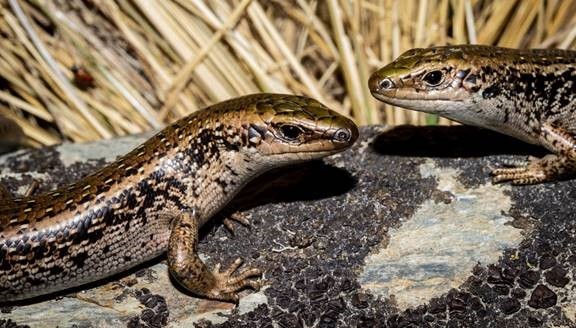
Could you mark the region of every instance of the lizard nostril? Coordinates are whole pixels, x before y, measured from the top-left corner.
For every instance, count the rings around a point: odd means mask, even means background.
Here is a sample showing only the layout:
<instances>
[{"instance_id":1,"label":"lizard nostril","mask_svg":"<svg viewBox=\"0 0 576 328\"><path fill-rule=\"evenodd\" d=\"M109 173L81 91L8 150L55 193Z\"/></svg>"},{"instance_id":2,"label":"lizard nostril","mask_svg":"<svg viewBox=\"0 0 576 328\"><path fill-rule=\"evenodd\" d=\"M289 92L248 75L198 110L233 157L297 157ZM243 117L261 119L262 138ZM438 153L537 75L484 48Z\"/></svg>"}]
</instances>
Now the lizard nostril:
<instances>
[{"instance_id":1,"label":"lizard nostril","mask_svg":"<svg viewBox=\"0 0 576 328\"><path fill-rule=\"evenodd\" d=\"M341 142L347 142L351 140L352 135L349 130L344 129L340 129L334 134L333 139L334 141Z\"/></svg>"}]
</instances>

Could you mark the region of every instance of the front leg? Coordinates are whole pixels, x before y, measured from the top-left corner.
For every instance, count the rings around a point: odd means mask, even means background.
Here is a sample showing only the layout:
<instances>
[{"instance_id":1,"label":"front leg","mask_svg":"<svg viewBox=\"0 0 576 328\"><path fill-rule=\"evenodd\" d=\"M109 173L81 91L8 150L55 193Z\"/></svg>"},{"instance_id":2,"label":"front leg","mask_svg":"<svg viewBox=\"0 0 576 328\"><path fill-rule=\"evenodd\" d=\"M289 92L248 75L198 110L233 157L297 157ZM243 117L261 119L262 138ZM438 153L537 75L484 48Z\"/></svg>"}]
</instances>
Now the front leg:
<instances>
[{"instance_id":1,"label":"front leg","mask_svg":"<svg viewBox=\"0 0 576 328\"><path fill-rule=\"evenodd\" d=\"M169 242L168 255L168 264L170 273L183 287L198 295L217 300L223 301L238 302L238 291L247 287L251 287L255 289L259 288L259 283L249 278L260 275L261 271L255 268L248 268L233 276L232 275L241 264L241 259L236 259L233 263L227 270L220 272L220 263L211 271L199 257L197 253L198 237L198 220L194 213L186 210L175 222L172 229Z\"/></svg>"},{"instance_id":2,"label":"front leg","mask_svg":"<svg viewBox=\"0 0 576 328\"><path fill-rule=\"evenodd\" d=\"M541 128L541 133L539 138L542 145L548 149L552 150L555 154L548 155L540 159L534 158L530 158L527 164L510 168L496 169L492 171L493 179L494 183L509 181L516 185L529 184L533 184L563 179L576 176L576 141L573 136L561 128L557 128L545 122Z\"/></svg>"}]
</instances>

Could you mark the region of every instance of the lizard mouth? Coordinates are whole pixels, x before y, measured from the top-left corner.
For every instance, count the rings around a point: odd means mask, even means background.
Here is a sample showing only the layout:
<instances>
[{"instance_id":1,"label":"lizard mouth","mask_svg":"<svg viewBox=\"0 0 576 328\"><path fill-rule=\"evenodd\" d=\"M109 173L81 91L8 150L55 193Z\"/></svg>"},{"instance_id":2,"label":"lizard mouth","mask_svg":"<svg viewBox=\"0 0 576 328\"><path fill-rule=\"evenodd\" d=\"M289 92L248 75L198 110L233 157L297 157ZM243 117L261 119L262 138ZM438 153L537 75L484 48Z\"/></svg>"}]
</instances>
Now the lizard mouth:
<instances>
[{"instance_id":1,"label":"lizard mouth","mask_svg":"<svg viewBox=\"0 0 576 328\"><path fill-rule=\"evenodd\" d=\"M459 106L459 103L463 102L463 100L457 99L427 98L420 98L422 97L415 98L401 97L403 98L395 97L391 97L377 93L372 93L375 98L387 104L400 107L406 109L421 112L435 114L445 117L450 118L454 115L454 108Z\"/></svg>"},{"instance_id":2,"label":"lizard mouth","mask_svg":"<svg viewBox=\"0 0 576 328\"><path fill-rule=\"evenodd\" d=\"M390 105L405 106L405 104L408 104L416 102L440 102L453 103L462 102L463 100L455 97L451 97L431 94L426 94L419 92L415 91L398 89L388 90L384 92L378 91L371 91L371 94L377 99Z\"/></svg>"},{"instance_id":3,"label":"lizard mouth","mask_svg":"<svg viewBox=\"0 0 576 328\"><path fill-rule=\"evenodd\" d=\"M380 93L376 91L371 91L372 96L381 101L388 103L390 99L394 99L393 98L385 96Z\"/></svg>"}]
</instances>

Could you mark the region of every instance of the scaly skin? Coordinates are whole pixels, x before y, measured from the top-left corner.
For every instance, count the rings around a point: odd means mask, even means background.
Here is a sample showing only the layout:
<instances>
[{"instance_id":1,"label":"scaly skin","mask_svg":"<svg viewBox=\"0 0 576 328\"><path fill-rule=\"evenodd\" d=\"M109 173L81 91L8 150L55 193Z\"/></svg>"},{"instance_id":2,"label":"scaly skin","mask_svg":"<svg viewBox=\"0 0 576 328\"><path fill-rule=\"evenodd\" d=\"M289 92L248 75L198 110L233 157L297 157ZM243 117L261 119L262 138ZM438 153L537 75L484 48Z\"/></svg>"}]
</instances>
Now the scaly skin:
<instances>
[{"instance_id":1,"label":"scaly skin","mask_svg":"<svg viewBox=\"0 0 576 328\"><path fill-rule=\"evenodd\" d=\"M543 146L555 154L540 159L532 158L525 164L517 167L492 170L494 182L510 181L514 184L524 184L537 183L573 177L576 173L576 51L536 49L524 50L483 46L461 45L409 50L393 62L374 73L369 80L369 87L374 97L389 104L423 112L432 113L463 123L486 128L515 137L529 143Z\"/></svg>"},{"instance_id":2,"label":"scaly skin","mask_svg":"<svg viewBox=\"0 0 576 328\"><path fill-rule=\"evenodd\" d=\"M257 282L250 279L261 273L258 269L248 268L234 275L242 261L236 260L227 271L211 270L197 256L198 229L231 199L249 180L271 168L326 156L346 149L357 139L358 131L353 122L309 98L274 94L257 94L220 103L192 114L172 124L137 148L113 163L75 183L42 195L0 201L0 303L34 297L95 281L129 269L167 251L170 272L177 281L195 294L214 299L234 302L238 300L237 292L246 286L258 287Z\"/></svg>"}]
</instances>

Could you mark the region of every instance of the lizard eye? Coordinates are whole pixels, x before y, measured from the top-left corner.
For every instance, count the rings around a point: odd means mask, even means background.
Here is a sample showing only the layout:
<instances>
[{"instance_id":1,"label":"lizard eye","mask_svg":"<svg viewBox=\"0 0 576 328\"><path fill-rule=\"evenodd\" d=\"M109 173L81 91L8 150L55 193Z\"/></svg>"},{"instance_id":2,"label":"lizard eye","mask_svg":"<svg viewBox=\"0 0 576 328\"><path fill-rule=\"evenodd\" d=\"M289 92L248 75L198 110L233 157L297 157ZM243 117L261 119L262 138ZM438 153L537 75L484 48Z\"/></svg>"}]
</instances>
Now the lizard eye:
<instances>
[{"instance_id":1,"label":"lizard eye","mask_svg":"<svg viewBox=\"0 0 576 328\"><path fill-rule=\"evenodd\" d=\"M435 70L435 71L428 72L428 73L424 75L423 79L426 84L430 86L436 86L440 84L443 80L444 76L443 72L439 70Z\"/></svg>"},{"instance_id":2,"label":"lizard eye","mask_svg":"<svg viewBox=\"0 0 576 328\"><path fill-rule=\"evenodd\" d=\"M301 128L295 125L286 124L279 126L279 130L282 136L283 137L288 140L295 140L299 138L304 132Z\"/></svg>"},{"instance_id":3,"label":"lizard eye","mask_svg":"<svg viewBox=\"0 0 576 328\"><path fill-rule=\"evenodd\" d=\"M387 78L385 79L384 79L380 82L379 86L381 90L384 90L393 88L395 86L393 81L391 79Z\"/></svg>"}]
</instances>

